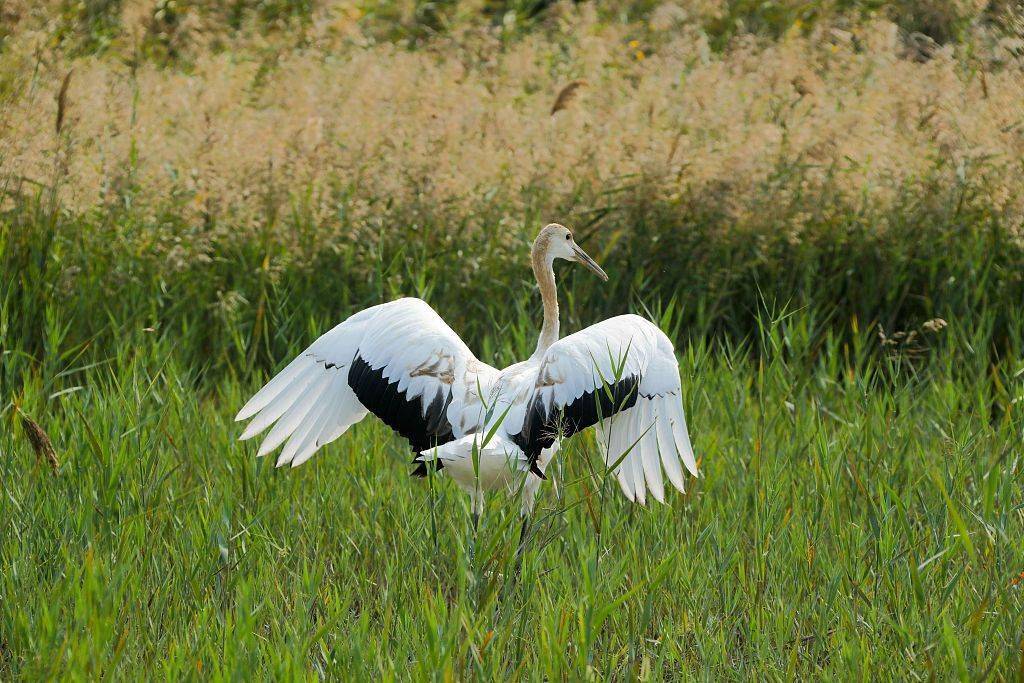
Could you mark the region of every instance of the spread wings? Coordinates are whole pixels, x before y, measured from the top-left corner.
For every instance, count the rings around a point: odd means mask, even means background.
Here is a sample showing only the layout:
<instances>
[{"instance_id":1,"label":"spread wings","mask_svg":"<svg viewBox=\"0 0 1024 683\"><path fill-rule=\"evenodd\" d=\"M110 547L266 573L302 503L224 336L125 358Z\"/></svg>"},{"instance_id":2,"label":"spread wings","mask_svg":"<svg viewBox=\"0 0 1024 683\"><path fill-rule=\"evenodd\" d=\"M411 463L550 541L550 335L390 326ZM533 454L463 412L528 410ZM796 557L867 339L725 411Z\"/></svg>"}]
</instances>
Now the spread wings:
<instances>
[{"instance_id":1,"label":"spread wings","mask_svg":"<svg viewBox=\"0 0 1024 683\"><path fill-rule=\"evenodd\" d=\"M683 464L694 476L698 475L682 409L679 371L671 342L655 325L637 315L623 315L603 321L554 343L546 352L538 369L533 395L522 414L513 418L521 420L522 428L512 438L533 461L560 436L566 437L596 424L599 442L608 464L613 466L622 490L629 499L645 504L648 490L657 501L664 501L663 471L678 490L684 490ZM512 421L505 429L515 433L516 425Z\"/></svg>"},{"instance_id":2,"label":"spread wings","mask_svg":"<svg viewBox=\"0 0 1024 683\"><path fill-rule=\"evenodd\" d=\"M477 388L489 385L498 371L478 361L454 331L422 299L406 298L360 311L320 337L248 401L235 420L252 419L240 438L252 438L273 425L258 451L262 456L285 444L276 465L299 465L371 412L409 441L415 453L475 431L483 415Z\"/></svg>"}]
</instances>

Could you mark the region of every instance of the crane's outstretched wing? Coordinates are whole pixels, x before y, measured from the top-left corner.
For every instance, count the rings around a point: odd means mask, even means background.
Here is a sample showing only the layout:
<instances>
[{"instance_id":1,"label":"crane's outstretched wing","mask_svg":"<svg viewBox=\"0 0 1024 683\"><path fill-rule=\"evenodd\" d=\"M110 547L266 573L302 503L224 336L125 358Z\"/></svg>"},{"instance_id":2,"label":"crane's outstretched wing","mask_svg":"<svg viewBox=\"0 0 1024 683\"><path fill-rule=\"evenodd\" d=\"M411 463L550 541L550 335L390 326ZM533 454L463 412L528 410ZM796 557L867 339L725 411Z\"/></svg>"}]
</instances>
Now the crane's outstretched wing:
<instances>
[{"instance_id":1,"label":"crane's outstretched wing","mask_svg":"<svg viewBox=\"0 0 1024 683\"><path fill-rule=\"evenodd\" d=\"M498 371L478 361L458 336L429 305L417 298L404 298L358 312L316 340L246 403L235 420L252 419L240 438L248 440L274 425L258 451L263 456L287 441L276 465L299 465L370 412L408 440L414 453L461 437L475 429L482 416L477 389L489 385Z\"/></svg>"},{"instance_id":2,"label":"crane's outstretched wing","mask_svg":"<svg viewBox=\"0 0 1024 683\"><path fill-rule=\"evenodd\" d=\"M696 477L697 469L682 409L679 370L671 342L653 323L633 314L608 319L557 341L546 351L538 371L533 395L522 414L511 418L522 420L522 429L512 438L535 463L541 449L549 447L557 437L566 437L596 424L599 442L609 465L618 463L614 471L626 497L644 505L648 489L657 501L664 502L663 469L676 489L684 490L683 465ZM509 422L505 430L515 434L517 423Z\"/></svg>"}]
</instances>

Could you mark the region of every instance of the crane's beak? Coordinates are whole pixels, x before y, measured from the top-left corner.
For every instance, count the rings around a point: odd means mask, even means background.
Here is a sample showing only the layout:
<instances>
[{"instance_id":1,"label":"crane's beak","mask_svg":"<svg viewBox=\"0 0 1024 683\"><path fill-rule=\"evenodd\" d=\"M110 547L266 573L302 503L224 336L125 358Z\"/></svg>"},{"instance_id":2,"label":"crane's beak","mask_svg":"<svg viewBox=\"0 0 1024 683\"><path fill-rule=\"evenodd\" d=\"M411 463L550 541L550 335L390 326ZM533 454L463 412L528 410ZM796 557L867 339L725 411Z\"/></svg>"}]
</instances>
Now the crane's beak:
<instances>
[{"instance_id":1,"label":"crane's beak","mask_svg":"<svg viewBox=\"0 0 1024 683\"><path fill-rule=\"evenodd\" d=\"M584 265L598 276L603 281L608 281L608 277L604 270L584 251L577 245L573 244L572 249L578 262Z\"/></svg>"}]
</instances>

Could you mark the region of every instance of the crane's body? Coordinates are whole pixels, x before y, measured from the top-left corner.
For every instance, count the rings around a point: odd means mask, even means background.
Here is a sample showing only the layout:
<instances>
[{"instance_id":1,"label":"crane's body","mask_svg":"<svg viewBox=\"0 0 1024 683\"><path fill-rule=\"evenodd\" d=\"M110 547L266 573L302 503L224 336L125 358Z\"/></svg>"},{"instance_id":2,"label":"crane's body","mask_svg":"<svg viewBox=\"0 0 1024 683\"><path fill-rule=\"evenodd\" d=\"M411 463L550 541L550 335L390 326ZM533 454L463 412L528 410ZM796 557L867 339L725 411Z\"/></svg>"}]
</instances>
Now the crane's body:
<instances>
[{"instance_id":1,"label":"crane's body","mask_svg":"<svg viewBox=\"0 0 1024 683\"><path fill-rule=\"evenodd\" d=\"M238 414L237 420L252 419L240 438L247 439L271 428L258 452L262 456L285 444L276 464L297 466L371 412L411 443L416 474L425 474L433 467L448 475L473 498L474 515L481 511L484 492L504 488L522 491L523 515L529 515L546 470L564 438L593 425L598 431L598 442L628 499L645 504L648 491L658 501L664 501L663 471L676 488L683 491L683 468L697 475L681 403L678 367L670 340L652 323L636 315L616 316L559 340L553 262L557 257L581 262L604 279L608 277L573 241L568 229L554 223L544 228L533 245L532 262L544 303L544 322L532 357L500 371L478 360L438 314L421 299L404 298L360 311L320 337L255 395Z\"/></svg>"}]
</instances>

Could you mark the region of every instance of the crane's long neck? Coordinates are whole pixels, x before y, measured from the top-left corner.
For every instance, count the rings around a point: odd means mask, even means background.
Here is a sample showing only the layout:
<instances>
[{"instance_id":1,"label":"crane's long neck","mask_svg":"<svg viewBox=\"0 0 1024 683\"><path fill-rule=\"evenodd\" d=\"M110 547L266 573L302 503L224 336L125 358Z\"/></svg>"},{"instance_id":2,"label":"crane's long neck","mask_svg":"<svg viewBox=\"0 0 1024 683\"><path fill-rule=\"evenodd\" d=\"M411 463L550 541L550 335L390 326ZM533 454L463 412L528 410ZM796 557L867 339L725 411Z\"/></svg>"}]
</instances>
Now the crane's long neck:
<instances>
[{"instance_id":1,"label":"crane's long neck","mask_svg":"<svg viewBox=\"0 0 1024 683\"><path fill-rule=\"evenodd\" d=\"M559 337L559 311L553 265L553 259L547 255L548 248L547 239L538 238L533 246L531 254L532 267L541 293L543 304L543 323L534 356L540 357Z\"/></svg>"}]
</instances>

